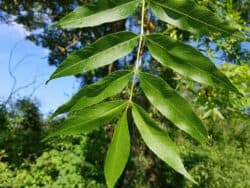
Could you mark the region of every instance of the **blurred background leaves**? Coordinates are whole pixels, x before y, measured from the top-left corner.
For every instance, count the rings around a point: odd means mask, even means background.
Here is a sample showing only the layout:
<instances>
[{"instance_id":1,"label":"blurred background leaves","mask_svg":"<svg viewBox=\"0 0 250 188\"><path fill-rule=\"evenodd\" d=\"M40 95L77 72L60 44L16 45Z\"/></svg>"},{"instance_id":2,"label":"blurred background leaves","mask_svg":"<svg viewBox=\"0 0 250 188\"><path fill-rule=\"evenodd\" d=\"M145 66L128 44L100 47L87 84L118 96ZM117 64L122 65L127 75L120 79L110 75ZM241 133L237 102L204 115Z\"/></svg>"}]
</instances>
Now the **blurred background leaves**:
<instances>
[{"instance_id":1,"label":"blurred background leaves","mask_svg":"<svg viewBox=\"0 0 250 188\"><path fill-rule=\"evenodd\" d=\"M152 72L157 72L180 94L190 101L207 127L210 137L210 142L206 145L200 145L178 130L169 122L157 113L155 109L151 107L145 97L141 95L136 98L137 102L141 104L150 111L152 116L160 122L166 123L165 129L181 148L181 153L186 167L200 186L192 184L168 167L148 150L138 137L138 133L134 128L130 127L132 147L128 164L125 171L119 181L117 187L136 187L140 188L169 187L240 188L250 188L250 135L249 126L250 88L249 49L245 41L237 41L229 37L222 40L215 36L198 38L188 33L161 22L148 11L145 28L148 33L159 31L190 44L209 57L217 64L224 63L220 66L220 70L227 75L232 82L244 95L240 98L234 94L200 85L189 80L166 68L159 65L146 53L144 60L143 68ZM64 137L45 143L39 141L55 128L64 118L52 121L45 118L39 110L39 103L28 98L19 98L0 105L0 187L105 187L103 170L104 158L113 130L112 123L90 134L76 137ZM138 24L132 16L127 20L104 25L90 29L77 29L73 30L49 29L51 24L67 14L78 6L88 2L84 0L66 1L1 0L0 5L0 22L11 24L15 22L23 25L30 33L27 39L50 50L48 61L50 65L57 66L64 60L67 54L86 45L107 34L127 29L136 32ZM244 0L198 0L197 2L206 6L218 15L232 24L237 25L239 29L249 36L249 2ZM134 53L116 62L111 66L101 68L96 71L78 75L82 80L82 85L92 83L113 71L125 67L129 68L133 65ZM123 98L127 93L126 89L119 97Z\"/></svg>"}]
</instances>

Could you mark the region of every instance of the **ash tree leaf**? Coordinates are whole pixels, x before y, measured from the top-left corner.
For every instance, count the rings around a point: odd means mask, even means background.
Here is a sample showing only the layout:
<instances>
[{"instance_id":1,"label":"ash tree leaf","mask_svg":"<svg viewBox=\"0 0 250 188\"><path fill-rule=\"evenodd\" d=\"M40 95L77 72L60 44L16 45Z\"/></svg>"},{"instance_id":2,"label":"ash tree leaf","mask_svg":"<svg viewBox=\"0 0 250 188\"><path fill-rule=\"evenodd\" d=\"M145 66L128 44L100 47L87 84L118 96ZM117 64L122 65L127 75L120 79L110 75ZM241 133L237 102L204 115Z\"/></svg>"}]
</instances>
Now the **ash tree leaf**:
<instances>
[{"instance_id":1,"label":"ash tree leaf","mask_svg":"<svg viewBox=\"0 0 250 188\"><path fill-rule=\"evenodd\" d=\"M137 42L139 37L135 34L131 32L123 31L125 32L120 32L108 35L98 40L94 43L69 55L66 60L62 62L47 82L52 79L67 76L74 75L93 70L100 67L107 65L130 53L134 48Z\"/></svg>"},{"instance_id":2,"label":"ash tree leaf","mask_svg":"<svg viewBox=\"0 0 250 188\"><path fill-rule=\"evenodd\" d=\"M204 35L209 35L215 33L220 34L223 36L228 36L233 35L238 38L245 40L244 36L233 27L223 21L219 18L212 12L204 6L199 5L192 0L150 0L150 7L155 15L161 20L168 23L173 25L183 30L185 30L195 34Z\"/></svg>"},{"instance_id":3,"label":"ash tree leaf","mask_svg":"<svg viewBox=\"0 0 250 188\"><path fill-rule=\"evenodd\" d=\"M143 73L139 73L139 77L142 89L148 99L162 114L179 128L187 133L198 141L202 143L206 142L208 137L207 132L205 128L200 120L193 111L191 106L185 99L180 96L162 79L147 73Z\"/></svg>"},{"instance_id":4,"label":"ash tree leaf","mask_svg":"<svg viewBox=\"0 0 250 188\"><path fill-rule=\"evenodd\" d=\"M102 80L90 85L84 87L76 94L66 103L58 108L55 112L52 117L54 117L60 114L68 112L73 111L79 110L98 103L109 97L113 96L119 93L125 88L129 81L132 75L131 71L123 70L119 71L114 72L107 76Z\"/></svg>"},{"instance_id":5,"label":"ash tree leaf","mask_svg":"<svg viewBox=\"0 0 250 188\"><path fill-rule=\"evenodd\" d=\"M139 4L139 1L135 0L115 0L117 1L109 0L99 0L96 2L87 4L78 8L60 20L55 24L51 27L57 27L70 29L75 28L80 28L97 26L102 24L116 21L124 19L133 14L137 8Z\"/></svg>"},{"instance_id":6,"label":"ash tree leaf","mask_svg":"<svg viewBox=\"0 0 250 188\"><path fill-rule=\"evenodd\" d=\"M113 101L111 102L106 102L92 106L76 112L71 116L65 120L55 132L53 132L46 137L43 141L44 141L53 137L61 135L71 135L85 133L89 132L100 127L101 126L106 124L116 117L124 110L127 105L127 101Z\"/></svg>"},{"instance_id":7,"label":"ash tree leaf","mask_svg":"<svg viewBox=\"0 0 250 188\"><path fill-rule=\"evenodd\" d=\"M163 65L166 66L187 77L194 80L211 86L223 88L227 90L229 89L235 93L239 93L239 92L228 79L224 74L220 72L212 62L206 57L198 51L192 47L175 40L167 36L160 34L155 34L146 37L147 46L152 56L159 62Z\"/></svg>"},{"instance_id":8,"label":"ash tree leaf","mask_svg":"<svg viewBox=\"0 0 250 188\"><path fill-rule=\"evenodd\" d=\"M186 177L188 179L194 182L193 178L189 175L184 166L179 155L177 148L170 138L169 137L167 133L160 129L156 122L139 106L133 103L132 108L132 113L134 121L145 143L149 148L152 152L153 152L162 160L175 170Z\"/></svg>"},{"instance_id":9,"label":"ash tree leaf","mask_svg":"<svg viewBox=\"0 0 250 188\"><path fill-rule=\"evenodd\" d=\"M104 170L106 180L108 187L109 188L113 188L119 178L124 170L129 157L130 149L130 138L127 120L127 111L125 111L116 126L114 132L113 136L112 141L109 147L105 161L105 165Z\"/></svg>"}]
</instances>

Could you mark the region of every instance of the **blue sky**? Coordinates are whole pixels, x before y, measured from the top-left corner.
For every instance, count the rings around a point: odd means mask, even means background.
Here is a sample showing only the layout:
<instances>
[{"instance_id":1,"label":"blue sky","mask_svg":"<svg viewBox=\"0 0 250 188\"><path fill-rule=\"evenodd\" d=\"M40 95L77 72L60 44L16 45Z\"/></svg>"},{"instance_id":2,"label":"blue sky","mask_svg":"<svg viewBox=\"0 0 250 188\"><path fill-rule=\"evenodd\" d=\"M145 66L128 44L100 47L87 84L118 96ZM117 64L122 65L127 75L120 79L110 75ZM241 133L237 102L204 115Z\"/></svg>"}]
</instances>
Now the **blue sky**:
<instances>
[{"instance_id":1,"label":"blue sky","mask_svg":"<svg viewBox=\"0 0 250 188\"><path fill-rule=\"evenodd\" d=\"M4 101L9 95L13 84L13 80L8 72L8 64L10 56L11 51L17 43L18 44L14 50L13 57L11 63L14 74L18 80L16 88L21 87L35 81L35 83L29 87L18 92L15 96L18 97L30 96L34 89L38 87L32 97L32 98L37 100L40 104L40 108L43 114L47 115L55 110L59 106L70 98L79 88L79 83L75 77L66 77L62 79L57 79L53 80L47 85L45 85L45 82L54 71L56 68L52 66L49 66L47 62L48 50L40 47L38 47L29 41L25 40L25 36L29 34L22 26L14 23L13 25L0 24L0 101ZM242 44L244 48L249 49L250 47L250 42ZM218 64L222 63L214 59L214 63ZM25 57L24 61L18 64L18 62L24 58Z\"/></svg>"},{"instance_id":2,"label":"blue sky","mask_svg":"<svg viewBox=\"0 0 250 188\"><path fill-rule=\"evenodd\" d=\"M56 68L48 65L46 57L48 56L48 50L40 47L35 46L32 42L25 40L25 36L29 33L20 25L14 24L12 25L0 24L0 101L6 100L11 90L13 84L13 80L8 72L8 64L10 56L11 51L17 43L17 45L13 54L11 63L13 72L17 79L18 80L16 88L18 88L28 84L34 82L29 88L24 89L17 93L16 97L30 96L34 89L37 88L32 98L37 99L40 104L42 113L46 115L52 112L61 104L69 99L79 88L79 84L77 80L73 77L69 77L61 79L57 79L52 81L47 85L44 84L49 77ZM19 61L23 59L25 60L18 64Z\"/></svg>"}]
</instances>

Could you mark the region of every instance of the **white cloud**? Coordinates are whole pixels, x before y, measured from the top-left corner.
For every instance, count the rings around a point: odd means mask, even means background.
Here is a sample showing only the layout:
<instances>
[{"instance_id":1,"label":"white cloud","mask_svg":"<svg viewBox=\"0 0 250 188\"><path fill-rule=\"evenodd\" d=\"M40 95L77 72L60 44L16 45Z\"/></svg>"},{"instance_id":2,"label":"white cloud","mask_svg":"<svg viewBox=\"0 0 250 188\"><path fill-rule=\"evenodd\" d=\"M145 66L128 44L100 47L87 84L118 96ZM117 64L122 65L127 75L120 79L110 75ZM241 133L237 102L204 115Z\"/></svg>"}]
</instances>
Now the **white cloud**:
<instances>
[{"instance_id":1,"label":"white cloud","mask_svg":"<svg viewBox=\"0 0 250 188\"><path fill-rule=\"evenodd\" d=\"M0 32L0 37L7 37L7 36L9 37L13 35L14 33L15 37L17 37L24 38L30 34L30 32L26 30L24 26L20 24L18 24L14 22L11 24L0 24L0 30L5 32Z\"/></svg>"},{"instance_id":2,"label":"white cloud","mask_svg":"<svg viewBox=\"0 0 250 188\"><path fill-rule=\"evenodd\" d=\"M14 22L11 26L12 26L15 31L19 33L22 37L26 37L26 36L30 35L30 32L26 30L24 26L20 24L18 24Z\"/></svg>"}]
</instances>

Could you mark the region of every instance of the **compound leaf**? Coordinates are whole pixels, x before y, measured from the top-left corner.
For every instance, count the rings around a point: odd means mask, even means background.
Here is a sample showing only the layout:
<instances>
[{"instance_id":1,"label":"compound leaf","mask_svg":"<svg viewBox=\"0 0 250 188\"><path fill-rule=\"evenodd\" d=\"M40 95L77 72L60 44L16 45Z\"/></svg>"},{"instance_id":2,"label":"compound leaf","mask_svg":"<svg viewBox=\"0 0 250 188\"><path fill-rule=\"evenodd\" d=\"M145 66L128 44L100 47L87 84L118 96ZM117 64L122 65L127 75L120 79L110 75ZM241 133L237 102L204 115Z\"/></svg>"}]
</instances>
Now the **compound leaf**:
<instances>
[{"instance_id":1,"label":"compound leaf","mask_svg":"<svg viewBox=\"0 0 250 188\"><path fill-rule=\"evenodd\" d=\"M110 145L107 154L105 162L104 173L105 171L105 176L108 187L109 188L113 188L115 184L121 175L127 163L130 151L130 138L127 120L127 111L125 111L115 128L111 144Z\"/></svg>"},{"instance_id":2,"label":"compound leaf","mask_svg":"<svg viewBox=\"0 0 250 188\"><path fill-rule=\"evenodd\" d=\"M99 0L96 2L87 4L75 10L60 20L60 21L53 25L53 27L68 28L68 29L75 28L91 27L100 25L104 23L112 22L124 19L133 14L137 8L139 4L139 1L135 0L115 0L117 1L109 0Z\"/></svg>"},{"instance_id":3,"label":"compound leaf","mask_svg":"<svg viewBox=\"0 0 250 188\"><path fill-rule=\"evenodd\" d=\"M145 112L142 108L135 104L133 104L132 107L132 113L134 121L145 143L149 148L152 151L161 159L165 162L171 167L175 170L183 175L190 180L194 182L192 178L188 173L185 168L178 153L177 147L175 145L171 140L168 135L167 133L160 129L156 122L149 116L147 112Z\"/></svg>"},{"instance_id":4,"label":"compound leaf","mask_svg":"<svg viewBox=\"0 0 250 188\"><path fill-rule=\"evenodd\" d=\"M147 73L140 73L139 75L141 86L146 96L149 100L165 117L171 121L178 127L190 135L198 141L202 143L206 141L208 136L207 132L199 118L195 114L192 109L190 104L186 100L180 96L162 79Z\"/></svg>"},{"instance_id":5,"label":"compound leaf","mask_svg":"<svg viewBox=\"0 0 250 188\"><path fill-rule=\"evenodd\" d=\"M98 40L94 43L69 55L62 63L52 75L49 80L56 78L72 75L74 75L89 71L107 65L128 54L133 50L136 44L138 39L137 35L131 32L123 31L125 32L120 32L108 35Z\"/></svg>"}]
</instances>

